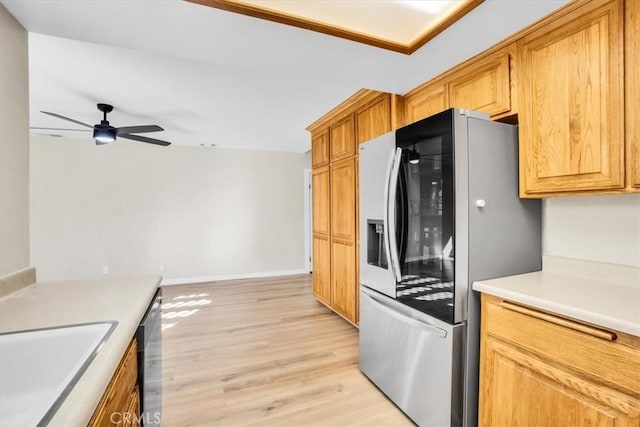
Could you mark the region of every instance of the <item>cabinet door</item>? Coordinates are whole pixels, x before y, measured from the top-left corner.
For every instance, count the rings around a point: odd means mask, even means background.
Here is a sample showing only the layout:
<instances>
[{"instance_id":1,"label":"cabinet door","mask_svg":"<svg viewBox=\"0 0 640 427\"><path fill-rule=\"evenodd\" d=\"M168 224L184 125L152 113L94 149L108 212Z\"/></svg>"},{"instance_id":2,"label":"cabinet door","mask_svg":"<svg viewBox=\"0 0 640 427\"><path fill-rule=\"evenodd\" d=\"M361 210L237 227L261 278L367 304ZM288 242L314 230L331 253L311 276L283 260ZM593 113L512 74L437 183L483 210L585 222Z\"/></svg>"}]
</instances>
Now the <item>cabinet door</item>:
<instances>
[{"instance_id":1,"label":"cabinet door","mask_svg":"<svg viewBox=\"0 0 640 427\"><path fill-rule=\"evenodd\" d=\"M511 105L509 54L504 52L480 60L454 74L449 83L449 103L451 107L469 109L484 112L492 116L510 111Z\"/></svg>"},{"instance_id":2,"label":"cabinet door","mask_svg":"<svg viewBox=\"0 0 640 427\"><path fill-rule=\"evenodd\" d=\"M131 395L129 405L126 414L128 414L125 419L123 423L125 426L138 427L140 426L140 411L139 390L137 386L134 391Z\"/></svg>"},{"instance_id":3,"label":"cabinet door","mask_svg":"<svg viewBox=\"0 0 640 427\"><path fill-rule=\"evenodd\" d=\"M566 426L570 425L583 426L640 426L640 338L596 327L482 294L479 418L481 426Z\"/></svg>"},{"instance_id":4,"label":"cabinet door","mask_svg":"<svg viewBox=\"0 0 640 427\"><path fill-rule=\"evenodd\" d=\"M331 305L331 250L329 238L314 236L313 241L313 292L316 298L317 298L327 305Z\"/></svg>"},{"instance_id":5,"label":"cabinet door","mask_svg":"<svg viewBox=\"0 0 640 427\"><path fill-rule=\"evenodd\" d=\"M338 238L347 241L351 241L355 240L356 219L355 205L356 201L356 159L351 158L331 164L331 234L334 239Z\"/></svg>"},{"instance_id":6,"label":"cabinet door","mask_svg":"<svg viewBox=\"0 0 640 427\"><path fill-rule=\"evenodd\" d=\"M116 413L119 415L113 419L121 425L126 424L127 420L132 421L131 417L126 414L131 406L131 401L132 393L136 388L138 375L137 364L137 344L134 338L130 344L123 357L100 401L89 423L90 427L99 426L113 425L112 414Z\"/></svg>"},{"instance_id":7,"label":"cabinet door","mask_svg":"<svg viewBox=\"0 0 640 427\"><path fill-rule=\"evenodd\" d=\"M625 94L626 139L628 147L627 156L628 186L640 189L640 70L640 2L636 0L628 0L625 4Z\"/></svg>"},{"instance_id":8,"label":"cabinet door","mask_svg":"<svg viewBox=\"0 0 640 427\"><path fill-rule=\"evenodd\" d=\"M330 155L331 161L333 161L352 156L357 153L356 148L353 119L353 115L350 115L331 126L329 131L330 151Z\"/></svg>"},{"instance_id":9,"label":"cabinet door","mask_svg":"<svg viewBox=\"0 0 640 427\"><path fill-rule=\"evenodd\" d=\"M640 400L611 389L603 385L593 382L588 378L534 356L511 343L503 342L489 335L483 342L482 383L480 395L480 426L568 426L572 425L595 426L638 426L640 422L638 411Z\"/></svg>"},{"instance_id":10,"label":"cabinet door","mask_svg":"<svg viewBox=\"0 0 640 427\"><path fill-rule=\"evenodd\" d=\"M445 110L449 107L449 102L447 89L445 85L440 83L435 83L423 87L409 93L404 100L404 115L405 119L404 124L410 124Z\"/></svg>"},{"instance_id":11,"label":"cabinet door","mask_svg":"<svg viewBox=\"0 0 640 427\"><path fill-rule=\"evenodd\" d=\"M329 220L330 210L330 197L329 166L319 168L315 168L312 173L313 187L313 291L315 296L326 304L330 304L331 295L330 290L331 271L330 258L330 224Z\"/></svg>"},{"instance_id":12,"label":"cabinet door","mask_svg":"<svg viewBox=\"0 0 640 427\"><path fill-rule=\"evenodd\" d=\"M356 139L357 143L362 143L370 140L376 137L391 131L391 94L383 94L370 104L355 112L356 134Z\"/></svg>"},{"instance_id":13,"label":"cabinet door","mask_svg":"<svg viewBox=\"0 0 640 427\"><path fill-rule=\"evenodd\" d=\"M556 193L576 191L618 189L624 187L624 165L623 66L622 1L589 2L528 35L518 42L521 62L519 122L520 126L520 180L521 196L542 196L546 193Z\"/></svg>"},{"instance_id":14,"label":"cabinet door","mask_svg":"<svg viewBox=\"0 0 640 427\"><path fill-rule=\"evenodd\" d=\"M329 233L330 197L329 167L325 166L326 167L314 168L312 172L313 204L313 231L314 235L320 235L328 237Z\"/></svg>"},{"instance_id":15,"label":"cabinet door","mask_svg":"<svg viewBox=\"0 0 640 427\"><path fill-rule=\"evenodd\" d=\"M356 203L356 158L350 158L331 165L331 259L332 266L331 273L331 306L353 323L357 323L357 267L356 256L357 252L356 223L357 208Z\"/></svg>"},{"instance_id":16,"label":"cabinet door","mask_svg":"<svg viewBox=\"0 0 640 427\"><path fill-rule=\"evenodd\" d=\"M331 251L333 266L331 273L331 304L333 308L351 322L357 324L357 297L356 258L355 244L337 240L332 240Z\"/></svg>"},{"instance_id":17,"label":"cabinet door","mask_svg":"<svg viewBox=\"0 0 640 427\"><path fill-rule=\"evenodd\" d=\"M312 167L316 167L325 165L329 163L329 135L328 131L325 131L320 134L312 136Z\"/></svg>"}]
</instances>

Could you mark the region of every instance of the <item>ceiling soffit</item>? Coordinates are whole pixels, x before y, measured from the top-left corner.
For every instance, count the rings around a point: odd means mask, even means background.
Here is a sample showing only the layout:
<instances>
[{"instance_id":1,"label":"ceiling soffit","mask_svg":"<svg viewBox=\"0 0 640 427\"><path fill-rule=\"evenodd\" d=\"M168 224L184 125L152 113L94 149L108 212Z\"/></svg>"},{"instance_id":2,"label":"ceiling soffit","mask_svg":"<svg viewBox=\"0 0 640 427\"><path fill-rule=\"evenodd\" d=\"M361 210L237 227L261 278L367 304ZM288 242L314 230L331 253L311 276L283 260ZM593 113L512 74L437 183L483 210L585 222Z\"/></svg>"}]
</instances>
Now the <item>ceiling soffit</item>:
<instances>
[{"instance_id":1,"label":"ceiling soffit","mask_svg":"<svg viewBox=\"0 0 640 427\"><path fill-rule=\"evenodd\" d=\"M272 0L186 0L192 3L305 29L349 40L392 51L410 55L482 3L485 0L423 0L349 1L345 0L337 1L316 0L294 1ZM378 13L371 11L378 8Z\"/></svg>"}]
</instances>

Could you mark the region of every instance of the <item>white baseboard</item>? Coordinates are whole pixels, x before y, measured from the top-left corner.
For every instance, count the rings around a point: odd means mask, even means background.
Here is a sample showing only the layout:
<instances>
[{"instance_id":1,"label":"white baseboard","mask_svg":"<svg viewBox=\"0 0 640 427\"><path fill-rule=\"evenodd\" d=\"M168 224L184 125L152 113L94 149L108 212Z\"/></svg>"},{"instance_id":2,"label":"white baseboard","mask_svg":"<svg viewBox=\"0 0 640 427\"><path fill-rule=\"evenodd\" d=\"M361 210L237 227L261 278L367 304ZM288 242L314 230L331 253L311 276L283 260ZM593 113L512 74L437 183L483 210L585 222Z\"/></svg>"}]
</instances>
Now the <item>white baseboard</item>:
<instances>
[{"instance_id":1,"label":"white baseboard","mask_svg":"<svg viewBox=\"0 0 640 427\"><path fill-rule=\"evenodd\" d=\"M264 272L248 273L208 276L194 277L171 279L163 279L161 282L161 286L188 284L211 282L233 280L270 277L296 275L303 274L310 274L306 269L301 269L299 270L293 270Z\"/></svg>"}]
</instances>

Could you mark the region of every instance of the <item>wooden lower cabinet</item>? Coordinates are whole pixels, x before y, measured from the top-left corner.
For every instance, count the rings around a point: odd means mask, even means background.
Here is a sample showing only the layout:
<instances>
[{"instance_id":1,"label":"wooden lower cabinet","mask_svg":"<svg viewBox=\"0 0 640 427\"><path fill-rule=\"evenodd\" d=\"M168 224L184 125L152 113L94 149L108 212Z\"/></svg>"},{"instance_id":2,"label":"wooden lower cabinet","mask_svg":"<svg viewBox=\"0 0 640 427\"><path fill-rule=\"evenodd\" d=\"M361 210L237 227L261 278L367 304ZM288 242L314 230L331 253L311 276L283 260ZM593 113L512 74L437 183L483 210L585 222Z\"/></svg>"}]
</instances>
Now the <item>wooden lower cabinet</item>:
<instances>
[{"instance_id":1,"label":"wooden lower cabinet","mask_svg":"<svg viewBox=\"0 0 640 427\"><path fill-rule=\"evenodd\" d=\"M131 342L98 405L89 423L89 426L139 426L140 407L139 392L137 381L138 376L137 363L137 348L136 341L134 338Z\"/></svg>"},{"instance_id":2,"label":"wooden lower cabinet","mask_svg":"<svg viewBox=\"0 0 640 427\"><path fill-rule=\"evenodd\" d=\"M331 196L331 307L352 323L357 324L357 288L358 284L357 275L357 169L357 156L334 163L330 166Z\"/></svg>"},{"instance_id":3,"label":"wooden lower cabinet","mask_svg":"<svg viewBox=\"0 0 640 427\"><path fill-rule=\"evenodd\" d=\"M333 309L342 315L352 323L357 324L356 312L358 293L357 294L358 286L356 272L356 248L354 242L348 242L332 241L331 254L333 267L331 273L331 305Z\"/></svg>"},{"instance_id":4,"label":"wooden lower cabinet","mask_svg":"<svg viewBox=\"0 0 640 427\"><path fill-rule=\"evenodd\" d=\"M330 281L330 268L331 262L330 251L330 181L329 166L314 168L312 173L313 193L313 293L319 300L326 304L330 304L331 300Z\"/></svg>"},{"instance_id":5,"label":"wooden lower cabinet","mask_svg":"<svg viewBox=\"0 0 640 427\"><path fill-rule=\"evenodd\" d=\"M141 423L140 422L140 401L139 396L140 396L138 387L136 387L132 394L130 398L130 404L126 412L131 416L125 421L125 425L133 427L139 427Z\"/></svg>"},{"instance_id":6,"label":"wooden lower cabinet","mask_svg":"<svg viewBox=\"0 0 640 427\"><path fill-rule=\"evenodd\" d=\"M595 327L483 294L482 300L481 354L479 409L479 425L488 426L640 426L640 338Z\"/></svg>"},{"instance_id":7,"label":"wooden lower cabinet","mask_svg":"<svg viewBox=\"0 0 640 427\"><path fill-rule=\"evenodd\" d=\"M318 237L314 236L313 243L313 292L315 297L325 304L331 304L331 250L328 236Z\"/></svg>"}]
</instances>

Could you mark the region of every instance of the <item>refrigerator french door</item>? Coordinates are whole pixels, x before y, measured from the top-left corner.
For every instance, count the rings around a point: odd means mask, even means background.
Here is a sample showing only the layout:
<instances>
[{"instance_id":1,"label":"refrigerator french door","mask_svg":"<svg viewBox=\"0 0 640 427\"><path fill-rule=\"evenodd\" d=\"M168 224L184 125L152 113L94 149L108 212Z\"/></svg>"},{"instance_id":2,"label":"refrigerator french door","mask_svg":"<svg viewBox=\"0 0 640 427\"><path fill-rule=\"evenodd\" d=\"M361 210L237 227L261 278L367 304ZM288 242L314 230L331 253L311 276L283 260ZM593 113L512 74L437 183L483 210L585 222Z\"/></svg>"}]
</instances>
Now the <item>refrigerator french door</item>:
<instances>
[{"instance_id":1,"label":"refrigerator french door","mask_svg":"<svg viewBox=\"0 0 640 427\"><path fill-rule=\"evenodd\" d=\"M466 313L459 308L464 302L463 291L456 292L454 265L455 255L454 180L452 115L448 114L432 122L430 126L408 127L361 145L360 156L361 230L365 230L361 263L361 284L378 291L404 304L451 324L463 321Z\"/></svg>"},{"instance_id":2,"label":"refrigerator french door","mask_svg":"<svg viewBox=\"0 0 640 427\"><path fill-rule=\"evenodd\" d=\"M479 300L469 287L473 281L539 270L541 266L540 201L518 199L517 126L489 121L486 115L465 110L451 109L360 145L359 163L360 195L360 370L416 423L422 426L475 425L477 421L477 378L479 322Z\"/></svg>"}]
</instances>

